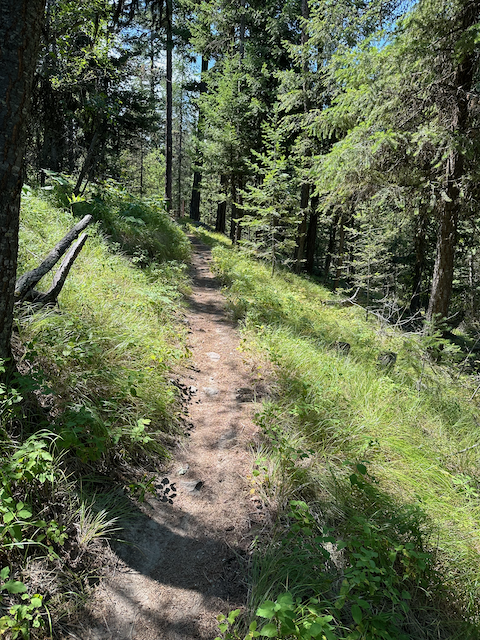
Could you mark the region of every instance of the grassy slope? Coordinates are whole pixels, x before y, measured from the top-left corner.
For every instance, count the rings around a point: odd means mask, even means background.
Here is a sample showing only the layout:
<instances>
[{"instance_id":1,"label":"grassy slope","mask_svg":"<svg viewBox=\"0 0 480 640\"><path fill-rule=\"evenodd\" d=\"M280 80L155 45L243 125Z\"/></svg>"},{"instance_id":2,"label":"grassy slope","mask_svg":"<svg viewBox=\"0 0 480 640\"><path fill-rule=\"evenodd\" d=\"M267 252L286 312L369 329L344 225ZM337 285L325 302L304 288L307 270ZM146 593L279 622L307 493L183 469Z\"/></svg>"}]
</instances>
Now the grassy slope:
<instances>
[{"instance_id":1,"label":"grassy slope","mask_svg":"<svg viewBox=\"0 0 480 640\"><path fill-rule=\"evenodd\" d=\"M20 321L20 339L34 355L43 365L47 379L63 409L68 406L70 413L87 412L91 418L91 428L98 434L98 452L119 440L127 448L151 449L154 441L161 442L165 434L175 429L175 394L165 381L165 373L172 364L185 355L183 328L174 318L186 280L186 263L189 253L188 242L182 233L163 213L119 193L116 199L110 197L104 202L96 201L89 209L102 223L89 231L90 238L74 266L61 295L59 309L46 310L32 317L26 316ZM41 258L76 221L71 214L35 197L24 198L20 248L20 272L36 266ZM104 216L108 218L108 227L114 227L115 215L118 222L114 235L134 257L133 261L119 251L119 241L112 247L102 234ZM121 218L122 205L131 217L133 208L148 221L143 225ZM151 262L142 254L147 237L152 255L158 249L159 262ZM151 420L145 429L139 428L138 420ZM74 443L76 436L70 432L67 436ZM167 256L170 260L161 262Z\"/></svg>"},{"instance_id":2,"label":"grassy slope","mask_svg":"<svg viewBox=\"0 0 480 640\"><path fill-rule=\"evenodd\" d=\"M366 619L395 604L394 586L379 577L385 597L376 600L363 572L362 584L351 574L347 605L338 605L339 587L322 586L327 605L337 601L338 629L344 624L353 637L448 637L477 637L480 555L478 461L479 463L477 405L469 399L475 383L432 361L420 337L397 333L356 308L326 305L331 295L319 285L286 273L270 277L269 269L219 245L214 251L216 268L225 283L232 312L242 321L248 346L256 353L266 353L274 365L277 389L273 400L265 406L258 420L273 447L268 458L260 458L256 473L258 490L276 498L284 512L290 498L305 498L318 524L331 527L336 539L347 540L346 556L353 569L360 567L359 548L375 549L377 569L396 575L395 588L405 588L415 600L407 615L396 619L394 612L386 623L393 635L382 636ZM288 587L294 593L314 593L304 587L313 576L293 578L292 544L283 565L279 559L281 547L274 540L259 561L254 607L266 597L275 597ZM383 549L412 543L419 553L428 552L427 567L417 558L417 578L405 566L405 547L390 566L381 564ZM378 366L378 356L388 350L398 354L396 366L388 371ZM363 623L351 618L362 592ZM347 356L334 346L337 341L349 342L351 349ZM466 631L461 622L467 619L474 623Z\"/></svg>"},{"instance_id":3,"label":"grassy slope","mask_svg":"<svg viewBox=\"0 0 480 640\"><path fill-rule=\"evenodd\" d=\"M112 493L114 477L123 478L137 496L148 489L149 469L158 469L159 457L169 456L167 448L178 431L180 406L175 387L168 382L172 367L188 355L185 343L185 327L180 321L182 295L188 289L187 266L190 248L186 236L154 202L144 203L111 186L87 202L75 205L77 217L60 205L64 194L61 189L47 200L28 190L23 199L20 238L19 273L35 267L61 237L74 225L80 214L92 213L97 222L88 229L89 239L75 263L60 297L58 306L34 312L28 307L19 310L14 346L22 375L8 388L0 388L0 584L0 636L8 628L15 638L39 625L36 635L66 612L64 592L70 599L83 590L85 576L98 565L96 541L117 525L111 521L111 505L117 500ZM40 414L33 401L21 402L34 390L39 393L44 407ZM50 273L38 288L47 288ZM24 599L24 589L37 597ZM8 582L7 577L25 583Z\"/></svg>"}]
</instances>

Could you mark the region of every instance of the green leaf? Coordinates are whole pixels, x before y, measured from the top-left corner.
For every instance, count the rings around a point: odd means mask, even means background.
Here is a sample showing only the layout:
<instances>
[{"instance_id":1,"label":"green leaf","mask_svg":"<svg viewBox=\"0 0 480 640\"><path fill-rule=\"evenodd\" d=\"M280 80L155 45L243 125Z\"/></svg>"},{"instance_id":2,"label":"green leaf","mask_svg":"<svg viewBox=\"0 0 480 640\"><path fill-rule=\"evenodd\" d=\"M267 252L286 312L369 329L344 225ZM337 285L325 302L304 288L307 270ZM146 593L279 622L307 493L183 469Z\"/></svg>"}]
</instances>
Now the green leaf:
<instances>
[{"instance_id":1,"label":"green leaf","mask_svg":"<svg viewBox=\"0 0 480 640\"><path fill-rule=\"evenodd\" d=\"M362 475L366 475L367 473L367 469L365 465L360 463L356 465L356 467L357 471Z\"/></svg>"},{"instance_id":2,"label":"green leaf","mask_svg":"<svg viewBox=\"0 0 480 640\"><path fill-rule=\"evenodd\" d=\"M362 612L359 606L355 604L354 603L351 610L352 616L356 624L360 624L362 620L363 617Z\"/></svg>"},{"instance_id":3,"label":"green leaf","mask_svg":"<svg viewBox=\"0 0 480 640\"><path fill-rule=\"evenodd\" d=\"M23 582L10 580L9 581L3 584L2 589L7 591L12 594L23 593L27 591L27 587L22 583Z\"/></svg>"},{"instance_id":4,"label":"green leaf","mask_svg":"<svg viewBox=\"0 0 480 640\"><path fill-rule=\"evenodd\" d=\"M8 567L4 567L0 572L0 578L2 581L7 579L9 575L10 571L10 568Z\"/></svg>"},{"instance_id":5,"label":"green leaf","mask_svg":"<svg viewBox=\"0 0 480 640\"><path fill-rule=\"evenodd\" d=\"M276 610L274 602L267 600L256 610L256 615L268 619L274 616Z\"/></svg>"},{"instance_id":6,"label":"green leaf","mask_svg":"<svg viewBox=\"0 0 480 640\"><path fill-rule=\"evenodd\" d=\"M324 625L317 622L316 622L311 625L311 626L308 631L310 633L311 637L315 638L320 635L323 631L324 627Z\"/></svg>"},{"instance_id":7,"label":"green leaf","mask_svg":"<svg viewBox=\"0 0 480 640\"><path fill-rule=\"evenodd\" d=\"M237 609L230 612L227 619L230 624L233 624L240 613L241 609Z\"/></svg>"},{"instance_id":8,"label":"green leaf","mask_svg":"<svg viewBox=\"0 0 480 640\"><path fill-rule=\"evenodd\" d=\"M31 604L34 608L38 608L42 606L43 600L41 596L37 595L35 596L33 596L31 600Z\"/></svg>"},{"instance_id":9,"label":"green leaf","mask_svg":"<svg viewBox=\"0 0 480 640\"><path fill-rule=\"evenodd\" d=\"M292 595L288 592L285 593L280 595L277 599L277 603L283 606L281 607L283 608L293 606L293 599Z\"/></svg>"},{"instance_id":10,"label":"green leaf","mask_svg":"<svg viewBox=\"0 0 480 640\"><path fill-rule=\"evenodd\" d=\"M22 509L17 513L17 517L21 519L28 519L32 517L32 513L26 509Z\"/></svg>"},{"instance_id":11,"label":"green leaf","mask_svg":"<svg viewBox=\"0 0 480 640\"><path fill-rule=\"evenodd\" d=\"M277 626L273 623L267 623L260 631L260 635L261 635L272 638L276 638L277 636Z\"/></svg>"}]
</instances>

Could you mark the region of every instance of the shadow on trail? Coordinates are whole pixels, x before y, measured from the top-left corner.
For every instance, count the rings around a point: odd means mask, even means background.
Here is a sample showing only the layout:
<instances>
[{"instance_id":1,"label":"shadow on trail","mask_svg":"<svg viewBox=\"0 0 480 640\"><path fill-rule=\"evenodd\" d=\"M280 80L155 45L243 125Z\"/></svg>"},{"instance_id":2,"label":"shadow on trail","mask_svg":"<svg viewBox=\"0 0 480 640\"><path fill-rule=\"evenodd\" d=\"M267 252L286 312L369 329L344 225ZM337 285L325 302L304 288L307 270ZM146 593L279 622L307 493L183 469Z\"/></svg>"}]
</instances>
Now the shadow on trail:
<instances>
[{"instance_id":1,"label":"shadow on trail","mask_svg":"<svg viewBox=\"0 0 480 640\"><path fill-rule=\"evenodd\" d=\"M110 599L116 603L118 611L124 610L126 614L113 620L105 618L104 612L84 609L77 617L78 623L66 626L67 636L87 640L125 640L137 637L137 633L155 628L163 640L199 640L207 637L202 629L202 611L218 612L219 600L227 603L228 608L239 606L245 601L247 590L246 582L238 577L245 574L242 558L246 553L235 545L230 546L218 539L225 535L224 531L211 530L199 519L177 508L174 499L172 505L162 502L160 497L151 499L140 508L134 501L124 498L129 504L129 516L120 523L123 528L111 546L114 553L122 562L115 568L116 579L112 582L106 581ZM171 587L190 592L188 610L178 605L174 591L165 599L165 590ZM207 482L196 498L209 501L209 488ZM164 607L159 610L154 596L155 592L164 602ZM148 595L145 587L145 578L149 579Z\"/></svg>"},{"instance_id":2,"label":"shadow on trail","mask_svg":"<svg viewBox=\"0 0 480 640\"><path fill-rule=\"evenodd\" d=\"M216 539L225 533L220 531L210 531L204 527L203 523L190 514L180 511L174 505L162 504L152 499L151 516L141 511L132 503L132 516L122 533L123 540L112 545L117 556L134 571L150 578L160 584L199 592L206 596L217 597L228 600L241 594L232 592L232 585L229 576L232 571L241 571L241 556L244 552L239 548L231 547ZM208 499L208 480L206 486L198 491L197 500Z\"/></svg>"}]
</instances>

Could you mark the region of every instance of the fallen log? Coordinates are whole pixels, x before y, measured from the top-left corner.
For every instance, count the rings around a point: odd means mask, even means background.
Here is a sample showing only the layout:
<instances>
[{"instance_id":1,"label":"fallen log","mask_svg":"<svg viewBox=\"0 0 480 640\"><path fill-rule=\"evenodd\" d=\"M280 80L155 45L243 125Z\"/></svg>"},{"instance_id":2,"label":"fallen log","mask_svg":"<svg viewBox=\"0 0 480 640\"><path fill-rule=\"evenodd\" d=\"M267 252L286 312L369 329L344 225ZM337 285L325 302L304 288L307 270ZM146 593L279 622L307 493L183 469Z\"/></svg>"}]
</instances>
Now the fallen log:
<instances>
[{"instance_id":1,"label":"fallen log","mask_svg":"<svg viewBox=\"0 0 480 640\"><path fill-rule=\"evenodd\" d=\"M29 302L41 307L47 304L55 303L65 282L72 265L83 247L88 237L86 233L78 237L81 232L92 220L92 215L87 215L78 223L62 238L38 267L24 274L17 280L15 290L16 303ZM65 253L68 249L68 251L55 275L50 289L46 292L37 291L34 287L45 274L49 272ZM77 238L79 239L72 245Z\"/></svg>"},{"instance_id":2,"label":"fallen log","mask_svg":"<svg viewBox=\"0 0 480 640\"><path fill-rule=\"evenodd\" d=\"M63 287L71 267L84 245L88 237L88 234L82 234L75 244L73 245L67 253L54 277L51 288L46 292L40 292L34 289L30 289L23 298L23 301L32 303L39 306L43 306L55 303Z\"/></svg>"},{"instance_id":3,"label":"fallen log","mask_svg":"<svg viewBox=\"0 0 480 640\"><path fill-rule=\"evenodd\" d=\"M74 226L57 244L37 268L27 272L18 278L15 288L15 298L17 302L24 300L35 286L46 273L48 273L64 254L72 243L92 220L92 215L86 215L83 219Z\"/></svg>"}]
</instances>

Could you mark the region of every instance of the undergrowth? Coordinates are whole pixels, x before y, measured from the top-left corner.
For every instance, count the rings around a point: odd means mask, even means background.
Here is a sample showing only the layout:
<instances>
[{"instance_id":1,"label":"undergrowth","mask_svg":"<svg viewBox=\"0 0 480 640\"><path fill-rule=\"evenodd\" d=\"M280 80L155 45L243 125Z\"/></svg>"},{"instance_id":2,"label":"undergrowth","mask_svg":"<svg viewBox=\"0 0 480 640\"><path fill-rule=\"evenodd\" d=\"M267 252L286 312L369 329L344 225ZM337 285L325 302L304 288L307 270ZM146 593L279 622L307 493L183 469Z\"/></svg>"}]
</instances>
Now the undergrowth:
<instances>
[{"instance_id":1,"label":"undergrowth","mask_svg":"<svg viewBox=\"0 0 480 640\"><path fill-rule=\"evenodd\" d=\"M257 493L283 513L269 541L259 543L254 562L254 582L246 630L234 615L221 621L222 637L335 638L349 639L446 638L476 638L479 634L480 489L477 406L471 396L476 384L454 364L459 358L455 348L439 336L399 333L358 308L336 305L334 296L316 283L284 271L272 277L268 267L248 259L241 252L219 245L214 250L215 269L225 284L231 313L244 327L244 348L255 354L267 354L275 370L274 392L256 417L265 439L254 470ZM306 518L302 534L298 534L298 518Z\"/></svg>"},{"instance_id":2,"label":"undergrowth","mask_svg":"<svg viewBox=\"0 0 480 640\"><path fill-rule=\"evenodd\" d=\"M101 570L100 540L113 534L131 509L138 481L158 468L159 458L169 457L168 449L180 427L180 406L175 387L168 380L170 369L189 355L179 309L183 293L188 291L187 266L190 245L183 231L169 219L159 204L137 200L112 184L88 196L86 201L71 198L68 180L53 174L53 188L42 194L28 188L23 191L20 237L19 274L37 266L60 238L87 212L98 221L87 229L89 239L73 267L56 306L39 310L24 305L18 308L13 346L19 372L0 388L0 635L8 638L49 636L60 617L71 613L70 602L80 599L95 573ZM115 489L114 478L127 488L122 494ZM48 288L52 275L45 277L38 288Z\"/></svg>"}]
</instances>

